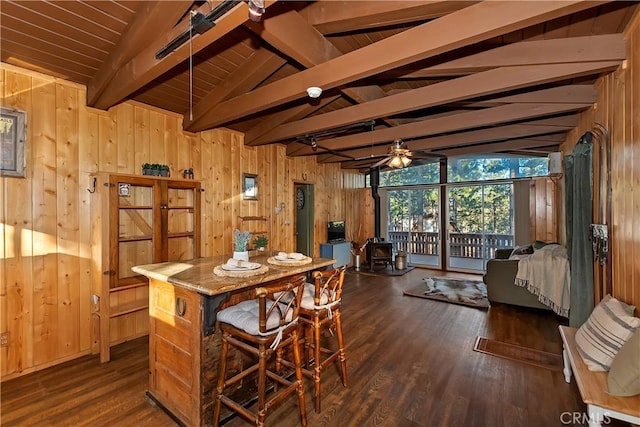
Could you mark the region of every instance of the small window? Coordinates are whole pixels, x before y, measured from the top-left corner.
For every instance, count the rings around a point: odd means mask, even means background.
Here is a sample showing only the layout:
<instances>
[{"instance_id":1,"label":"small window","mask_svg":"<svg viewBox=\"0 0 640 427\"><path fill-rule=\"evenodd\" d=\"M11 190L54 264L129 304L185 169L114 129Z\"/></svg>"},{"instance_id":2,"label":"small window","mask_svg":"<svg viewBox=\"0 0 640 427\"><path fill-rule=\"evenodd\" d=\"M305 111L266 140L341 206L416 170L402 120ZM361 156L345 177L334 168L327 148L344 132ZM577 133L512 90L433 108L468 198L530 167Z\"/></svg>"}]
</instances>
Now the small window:
<instances>
[{"instance_id":1,"label":"small window","mask_svg":"<svg viewBox=\"0 0 640 427\"><path fill-rule=\"evenodd\" d=\"M440 182L439 175L440 166L439 162L432 163L398 169L393 169L380 172L380 187L387 187L426 184L435 184Z\"/></svg>"},{"instance_id":2,"label":"small window","mask_svg":"<svg viewBox=\"0 0 640 427\"><path fill-rule=\"evenodd\" d=\"M486 155L482 157L457 157L448 159L448 182L468 182L492 180L497 180L543 176L548 175L548 157L527 157L496 155L490 157Z\"/></svg>"}]
</instances>

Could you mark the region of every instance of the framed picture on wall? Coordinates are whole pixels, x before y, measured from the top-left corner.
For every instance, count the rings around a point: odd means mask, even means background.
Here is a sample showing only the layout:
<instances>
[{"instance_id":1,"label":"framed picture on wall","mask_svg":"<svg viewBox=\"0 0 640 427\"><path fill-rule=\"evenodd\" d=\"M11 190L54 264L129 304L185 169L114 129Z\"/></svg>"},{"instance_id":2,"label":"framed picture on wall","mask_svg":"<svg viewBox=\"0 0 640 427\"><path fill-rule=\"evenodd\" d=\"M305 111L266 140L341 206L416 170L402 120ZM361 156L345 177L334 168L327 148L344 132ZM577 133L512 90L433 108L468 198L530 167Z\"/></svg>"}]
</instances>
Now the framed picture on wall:
<instances>
[{"instance_id":1,"label":"framed picture on wall","mask_svg":"<svg viewBox=\"0 0 640 427\"><path fill-rule=\"evenodd\" d=\"M3 107L0 110L0 175L4 176L21 177L25 177L25 170L26 166L25 159L26 131L26 120L27 112Z\"/></svg>"},{"instance_id":2,"label":"framed picture on wall","mask_svg":"<svg viewBox=\"0 0 640 427\"><path fill-rule=\"evenodd\" d=\"M253 174L243 173L243 185L242 189L243 193L243 199L248 200L258 200L258 184L257 175Z\"/></svg>"}]
</instances>

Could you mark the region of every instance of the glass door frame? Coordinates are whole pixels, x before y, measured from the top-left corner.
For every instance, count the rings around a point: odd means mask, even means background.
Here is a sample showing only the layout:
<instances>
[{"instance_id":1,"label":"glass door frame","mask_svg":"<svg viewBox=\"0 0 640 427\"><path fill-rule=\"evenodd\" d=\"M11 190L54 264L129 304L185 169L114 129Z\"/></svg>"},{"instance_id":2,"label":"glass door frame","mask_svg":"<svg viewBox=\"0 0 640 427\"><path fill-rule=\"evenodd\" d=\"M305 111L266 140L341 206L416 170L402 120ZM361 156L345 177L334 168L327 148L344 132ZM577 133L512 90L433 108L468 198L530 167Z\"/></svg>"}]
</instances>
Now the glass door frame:
<instances>
[{"instance_id":1,"label":"glass door frame","mask_svg":"<svg viewBox=\"0 0 640 427\"><path fill-rule=\"evenodd\" d=\"M477 233L482 235L482 242L480 250L482 255L481 260L482 264L480 268L465 268L451 265L452 251L450 226L446 228L445 236L446 254L446 259L444 263L446 267L446 271L452 271L476 274L486 271L486 264L488 260L492 258L495 248L487 247L487 235L496 233L487 233L486 220L486 193L483 187L502 185L509 185L511 189L509 212L511 228L511 239L513 242L515 231L514 225L515 217L514 195L513 180L497 180L493 181L481 181L471 182L447 183L444 190L446 203L445 209L446 211L446 218L451 218L451 188L456 187L480 187L482 192L481 197L482 201L481 208L481 212L482 230Z\"/></svg>"},{"instance_id":2,"label":"glass door frame","mask_svg":"<svg viewBox=\"0 0 640 427\"><path fill-rule=\"evenodd\" d=\"M424 184L424 185L390 187L380 188L379 192L380 198L380 221L384 223L380 226L381 234L385 241L394 242L390 239L389 232L390 219L389 214L389 192L398 191L421 191L438 189L438 199L437 211L438 223L436 224L438 229L437 244L436 264L416 263L414 257L418 255L410 250L406 250L407 256L407 262L411 264L432 269L443 270L443 259L442 254L443 244L442 205L442 184ZM420 242L414 242L411 238L407 240L406 246L412 246ZM409 216L411 216L411 202L412 198L408 196L409 206ZM397 253L398 245L394 243L394 252ZM411 230L407 230L411 236ZM412 222L411 217L408 221Z\"/></svg>"},{"instance_id":3,"label":"glass door frame","mask_svg":"<svg viewBox=\"0 0 640 427\"><path fill-rule=\"evenodd\" d=\"M450 188L455 187L480 187L500 185L511 185L511 196L509 212L512 232L511 241L514 237L515 231L514 225L515 215L513 180L493 180L491 181L484 181L403 186L383 187L379 189L381 201L380 223L381 235L387 241L392 241L389 237L389 191L407 191L439 188L438 250L437 265L417 264L412 260L411 251L407 251L409 263L433 269L477 274L486 270L486 261L491 258L495 248L487 247L485 220L485 193L482 194L482 245L481 249L483 256L481 269L467 269L451 265L451 240L449 219L451 215L450 196ZM397 246L394 245L394 252Z\"/></svg>"}]
</instances>

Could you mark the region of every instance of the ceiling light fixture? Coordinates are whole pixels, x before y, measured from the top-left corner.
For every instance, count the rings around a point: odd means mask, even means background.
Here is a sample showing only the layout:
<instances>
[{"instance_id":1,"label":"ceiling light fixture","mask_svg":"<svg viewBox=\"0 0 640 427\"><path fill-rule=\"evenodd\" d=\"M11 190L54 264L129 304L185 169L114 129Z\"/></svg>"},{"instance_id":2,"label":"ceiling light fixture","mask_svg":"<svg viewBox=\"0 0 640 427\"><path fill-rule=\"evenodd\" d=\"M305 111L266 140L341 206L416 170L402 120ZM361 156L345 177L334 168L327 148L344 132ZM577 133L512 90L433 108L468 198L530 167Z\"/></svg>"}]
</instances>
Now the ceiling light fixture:
<instances>
[{"instance_id":1,"label":"ceiling light fixture","mask_svg":"<svg viewBox=\"0 0 640 427\"><path fill-rule=\"evenodd\" d=\"M310 98L319 98L322 93L322 89L319 87L313 86L306 89L307 93Z\"/></svg>"},{"instance_id":2,"label":"ceiling light fixture","mask_svg":"<svg viewBox=\"0 0 640 427\"><path fill-rule=\"evenodd\" d=\"M401 157L398 155L396 155L392 157L388 164L390 167L395 168L403 168L404 166Z\"/></svg>"},{"instance_id":3,"label":"ceiling light fixture","mask_svg":"<svg viewBox=\"0 0 640 427\"><path fill-rule=\"evenodd\" d=\"M248 15L250 20L255 22L259 22L264 14L266 9L265 10L264 0L248 0L249 13Z\"/></svg>"},{"instance_id":4,"label":"ceiling light fixture","mask_svg":"<svg viewBox=\"0 0 640 427\"><path fill-rule=\"evenodd\" d=\"M412 155L410 151L402 146L403 143L401 139L396 139L391 147L389 151L392 156L388 162L388 166L392 168L400 169L408 166L412 163L412 159L409 157Z\"/></svg>"}]
</instances>

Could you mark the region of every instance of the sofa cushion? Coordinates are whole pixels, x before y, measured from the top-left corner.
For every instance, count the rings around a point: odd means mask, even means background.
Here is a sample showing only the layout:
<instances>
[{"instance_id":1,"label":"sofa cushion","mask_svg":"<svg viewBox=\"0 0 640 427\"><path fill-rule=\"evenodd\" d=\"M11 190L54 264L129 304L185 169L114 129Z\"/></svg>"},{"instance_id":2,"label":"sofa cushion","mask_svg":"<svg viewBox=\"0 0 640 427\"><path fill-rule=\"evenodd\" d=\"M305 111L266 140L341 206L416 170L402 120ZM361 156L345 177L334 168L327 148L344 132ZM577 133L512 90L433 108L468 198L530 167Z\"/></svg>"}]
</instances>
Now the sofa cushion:
<instances>
[{"instance_id":1,"label":"sofa cushion","mask_svg":"<svg viewBox=\"0 0 640 427\"><path fill-rule=\"evenodd\" d=\"M633 308L612 297L607 296L596 306L588 319L578 330L576 334L576 344L578 351L590 371L608 371L614 358L620 349L640 325L640 319L632 316Z\"/></svg>"},{"instance_id":2,"label":"sofa cushion","mask_svg":"<svg viewBox=\"0 0 640 427\"><path fill-rule=\"evenodd\" d=\"M533 247L536 251L537 250L547 245L547 243L543 241L536 240L533 245Z\"/></svg>"},{"instance_id":3,"label":"sofa cushion","mask_svg":"<svg viewBox=\"0 0 640 427\"><path fill-rule=\"evenodd\" d=\"M612 361L610 370L607 377L608 389L608 393L618 396L634 396L640 394L640 329L636 329L636 331L633 335L622 347Z\"/></svg>"},{"instance_id":4,"label":"sofa cushion","mask_svg":"<svg viewBox=\"0 0 640 427\"><path fill-rule=\"evenodd\" d=\"M527 256L533 254L534 250L532 245L526 245L524 246L517 246L511 253L509 257L509 259L519 259L523 256Z\"/></svg>"}]
</instances>

